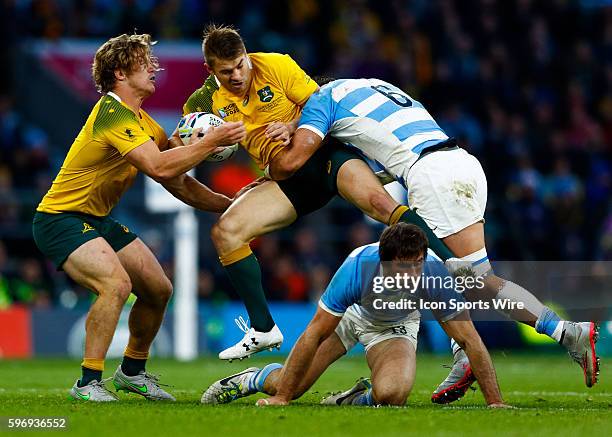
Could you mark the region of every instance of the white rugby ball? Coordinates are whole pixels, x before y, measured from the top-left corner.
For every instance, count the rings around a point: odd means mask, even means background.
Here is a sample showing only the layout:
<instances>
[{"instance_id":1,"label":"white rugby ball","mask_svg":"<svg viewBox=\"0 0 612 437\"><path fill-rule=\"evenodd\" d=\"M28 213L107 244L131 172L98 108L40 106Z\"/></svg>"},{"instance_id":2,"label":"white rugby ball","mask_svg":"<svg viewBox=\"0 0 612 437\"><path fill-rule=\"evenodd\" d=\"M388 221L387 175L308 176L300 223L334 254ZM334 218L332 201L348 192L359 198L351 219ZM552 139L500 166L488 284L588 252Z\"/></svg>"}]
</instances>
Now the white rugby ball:
<instances>
[{"instance_id":1,"label":"white rugby ball","mask_svg":"<svg viewBox=\"0 0 612 437\"><path fill-rule=\"evenodd\" d=\"M192 112L182 117L178 125L178 130L179 136L185 145L189 143L193 130L201 127L202 130L199 135L203 137L211 126L217 127L225 122L222 119L214 114L201 112ZM231 158L235 154L239 147L239 144L235 144L225 147L224 147L222 151L211 154L205 161L216 162L224 161Z\"/></svg>"}]
</instances>

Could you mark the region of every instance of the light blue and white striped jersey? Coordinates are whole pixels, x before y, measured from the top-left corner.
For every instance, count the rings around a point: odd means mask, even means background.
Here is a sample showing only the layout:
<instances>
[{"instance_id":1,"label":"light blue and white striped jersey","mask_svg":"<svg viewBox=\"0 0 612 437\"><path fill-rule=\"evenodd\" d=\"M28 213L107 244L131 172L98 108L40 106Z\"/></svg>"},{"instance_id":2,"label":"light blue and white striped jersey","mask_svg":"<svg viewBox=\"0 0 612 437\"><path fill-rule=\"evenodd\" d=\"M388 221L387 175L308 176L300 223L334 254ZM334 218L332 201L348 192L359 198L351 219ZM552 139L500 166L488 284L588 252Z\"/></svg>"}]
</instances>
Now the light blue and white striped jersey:
<instances>
[{"instance_id":1,"label":"light blue and white striped jersey","mask_svg":"<svg viewBox=\"0 0 612 437\"><path fill-rule=\"evenodd\" d=\"M379 252L379 243L374 243L356 248L346 259L334 275L319 301L319 306L328 313L341 317L349 307L353 307L356 313L372 322L382 324L393 324L409 318L416 318L420 315L418 310L384 311L375 311L372 305L372 299L379 295L373 294L372 282L375 276L379 276L381 271ZM427 286L420 286L418 291L411 296L415 299L421 299L438 302L443 302L446 307L434 312L434 316L441 321L446 321L455 317L460 313L449 304L451 300L464 302L464 297L452 287L442 286L442 279L451 279L450 274L440 259L429 248L423 268L423 278L440 278L439 282L434 280L429 283L424 279L421 283Z\"/></svg>"},{"instance_id":2,"label":"light blue and white striped jersey","mask_svg":"<svg viewBox=\"0 0 612 437\"><path fill-rule=\"evenodd\" d=\"M449 138L422 105L397 87L378 79L341 79L328 83L310 97L303 110L298 126L312 131L323 137L329 134L346 144L351 145L361 150L366 157L379 163L392 175L399 180L405 179L410 168L416 161L422 151Z\"/></svg>"}]
</instances>

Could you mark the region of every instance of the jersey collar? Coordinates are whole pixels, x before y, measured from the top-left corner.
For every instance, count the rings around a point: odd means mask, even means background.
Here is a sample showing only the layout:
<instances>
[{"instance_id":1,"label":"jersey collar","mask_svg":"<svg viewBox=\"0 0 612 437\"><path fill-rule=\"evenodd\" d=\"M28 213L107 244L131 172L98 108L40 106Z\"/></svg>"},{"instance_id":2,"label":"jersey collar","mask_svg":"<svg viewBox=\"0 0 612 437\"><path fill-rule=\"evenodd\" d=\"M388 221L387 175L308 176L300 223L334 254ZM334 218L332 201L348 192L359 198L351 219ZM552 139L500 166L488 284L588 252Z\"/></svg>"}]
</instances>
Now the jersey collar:
<instances>
[{"instance_id":1,"label":"jersey collar","mask_svg":"<svg viewBox=\"0 0 612 437\"><path fill-rule=\"evenodd\" d=\"M109 91L106 93L109 97L110 96L116 100L120 103L122 102L121 98L118 95L111 91Z\"/></svg>"},{"instance_id":2,"label":"jersey collar","mask_svg":"<svg viewBox=\"0 0 612 437\"><path fill-rule=\"evenodd\" d=\"M108 91L106 94L111 97L118 101L119 103L129 110L133 112L134 112L132 108L129 107L125 104L123 104L122 100L118 95L111 91ZM140 109L137 115L139 118L142 118L142 114Z\"/></svg>"}]
</instances>

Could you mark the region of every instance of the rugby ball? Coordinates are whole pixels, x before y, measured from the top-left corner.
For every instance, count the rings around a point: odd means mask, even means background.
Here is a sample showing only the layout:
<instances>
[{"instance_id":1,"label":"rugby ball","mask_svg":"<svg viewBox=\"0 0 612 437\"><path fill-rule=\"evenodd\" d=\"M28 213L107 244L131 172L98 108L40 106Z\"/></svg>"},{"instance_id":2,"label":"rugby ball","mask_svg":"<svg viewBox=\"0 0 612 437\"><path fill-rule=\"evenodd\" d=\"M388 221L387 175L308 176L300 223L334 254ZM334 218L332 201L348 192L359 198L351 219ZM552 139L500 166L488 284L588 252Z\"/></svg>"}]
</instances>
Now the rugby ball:
<instances>
[{"instance_id":1,"label":"rugby ball","mask_svg":"<svg viewBox=\"0 0 612 437\"><path fill-rule=\"evenodd\" d=\"M199 127L203 130L198 134L203 137L211 126L217 127L225 122L222 119L214 114L201 112L196 112L187 114L181 118L177 129L183 144L187 145L189 142L193 131ZM235 154L239 147L239 143L225 147L222 151L212 154L206 158L206 161L213 162L220 162L229 159Z\"/></svg>"}]
</instances>

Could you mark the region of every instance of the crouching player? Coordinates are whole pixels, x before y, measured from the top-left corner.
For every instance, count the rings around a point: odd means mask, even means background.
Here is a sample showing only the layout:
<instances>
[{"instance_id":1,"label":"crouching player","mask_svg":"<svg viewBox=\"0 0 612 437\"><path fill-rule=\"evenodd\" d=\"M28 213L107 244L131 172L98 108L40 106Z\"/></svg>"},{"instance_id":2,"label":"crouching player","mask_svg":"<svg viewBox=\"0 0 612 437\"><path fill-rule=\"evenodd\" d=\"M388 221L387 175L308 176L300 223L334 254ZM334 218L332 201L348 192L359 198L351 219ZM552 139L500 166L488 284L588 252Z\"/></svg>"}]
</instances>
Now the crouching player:
<instances>
[{"instance_id":1,"label":"crouching player","mask_svg":"<svg viewBox=\"0 0 612 437\"><path fill-rule=\"evenodd\" d=\"M254 367L216 382L203 393L202 402L208 404L226 403L261 391L273 396L259 401L257 405L284 405L306 392L327 368L359 342L364 345L368 364L371 370L371 380L361 380L347 392L325 398L321 403L335 405L404 405L413 385L415 376L417 335L419 327L419 301L437 302L444 309L433 313L448 335L464 348L488 405L492 407L504 406L490 356L469 318L467 311L456 311L451 303L464 301L454 289L441 287L442 281L430 281L426 278L448 278L448 273L443 266L427 249L427 239L423 231L414 225L399 223L386 229L381 236L380 242L355 249L336 273L320 301L316 314L293 348L284 366L274 363L259 369ZM398 274L403 278L421 279L417 286L400 289L377 280L393 278Z\"/></svg>"}]
</instances>

